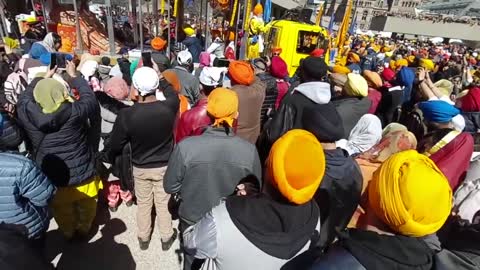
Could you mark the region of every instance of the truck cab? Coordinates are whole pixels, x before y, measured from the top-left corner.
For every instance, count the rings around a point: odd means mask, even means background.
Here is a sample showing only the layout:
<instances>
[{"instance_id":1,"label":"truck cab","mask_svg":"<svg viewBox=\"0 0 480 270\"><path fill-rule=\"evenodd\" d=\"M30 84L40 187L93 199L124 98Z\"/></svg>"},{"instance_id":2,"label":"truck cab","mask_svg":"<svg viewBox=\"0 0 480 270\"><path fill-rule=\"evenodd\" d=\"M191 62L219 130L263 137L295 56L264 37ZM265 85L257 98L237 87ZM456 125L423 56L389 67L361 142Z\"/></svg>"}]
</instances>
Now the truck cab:
<instances>
[{"instance_id":1,"label":"truck cab","mask_svg":"<svg viewBox=\"0 0 480 270\"><path fill-rule=\"evenodd\" d=\"M325 50L325 55L328 55L329 40L328 33L325 29L319 26L290 20L279 20L271 22L265 35L265 46L264 55L271 55L274 48L282 48L281 58L287 63L289 75L293 76L300 63L301 60L309 56L311 52L317 48L321 48Z\"/></svg>"}]
</instances>

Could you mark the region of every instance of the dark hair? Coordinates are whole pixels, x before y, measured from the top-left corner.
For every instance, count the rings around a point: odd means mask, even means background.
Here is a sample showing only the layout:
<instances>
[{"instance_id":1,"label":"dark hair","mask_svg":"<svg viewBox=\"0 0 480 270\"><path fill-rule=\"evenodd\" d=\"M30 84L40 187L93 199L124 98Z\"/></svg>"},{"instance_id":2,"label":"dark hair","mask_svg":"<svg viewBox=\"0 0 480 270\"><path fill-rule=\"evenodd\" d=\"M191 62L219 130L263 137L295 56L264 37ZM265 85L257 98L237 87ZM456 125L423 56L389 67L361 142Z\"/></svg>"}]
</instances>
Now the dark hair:
<instances>
[{"instance_id":1,"label":"dark hair","mask_svg":"<svg viewBox=\"0 0 480 270\"><path fill-rule=\"evenodd\" d=\"M108 66L109 64L110 66L111 60L109 57L105 56L101 58L102 65Z\"/></svg>"},{"instance_id":2,"label":"dark hair","mask_svg":"<svg viewBox=\"0 0 480 270\"><path fill-rule=\"evenodd\" d=\"M454 130L453 129L447 128L442 128L444 129L439 129L429 133L424 136L422 140L418 145L417 149L419 153L423 153L427 151L441 140L449 133Z\"/></svg>"},{"instance_id":3,"label":"dark hair","mask_svg":"<svg viewBox=\"0 0 480 270\"><path fill-rule=\"evenodd\" d=\"M54 43L55 44L59 43L62 44L62 38L56 33L52 33L52 35Z\"/></svg>"},{"instance_id":4,"label":"dark hair","mask_svg":"<svg viewBox=\"0 0 480 270\"><path fill-rule=\"evenodd\" d=\"M207 97L215 88L216 90L217 86L209 86L202 84L201 84L202 86L203 92Z\"/></svg>"}]
</instances>

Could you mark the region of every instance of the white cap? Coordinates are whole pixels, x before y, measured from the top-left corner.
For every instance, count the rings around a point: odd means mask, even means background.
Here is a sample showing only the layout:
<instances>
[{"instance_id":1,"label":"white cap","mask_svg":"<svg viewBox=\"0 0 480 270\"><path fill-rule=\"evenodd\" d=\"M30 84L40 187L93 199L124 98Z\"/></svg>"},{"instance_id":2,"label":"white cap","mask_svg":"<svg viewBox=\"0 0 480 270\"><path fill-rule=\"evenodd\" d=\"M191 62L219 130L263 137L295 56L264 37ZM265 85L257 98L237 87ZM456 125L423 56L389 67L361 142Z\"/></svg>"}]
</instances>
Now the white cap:
<instances>
[{"instance_id":1,"label":"white cap","mask_svg":"<svg viewBox=\"0 0 480 270\"><path fill-rule=\"evenodd\" d=\"M228 70L227 68L213 67L204 67L201 72L199 78L201 84L208 86L217 86L221 84L223 80L225 74Z\"/></svg>"},{"instance_id":2,"label":"white cap","mask_svg":"<svg viewBox=\"0 0 480 270\"><path fill-rule=\"evenodd\" d=\"M192 54L187 50L182 50L184 51L180 51L177 56L177 61L179 65L189 65L193 62L192 58L193 60Z\"/></svg>"},{"instance_id":3,"label":"white cap","mask_svg":"<svg viewBox=\"0 0 480 270\"><path fill-rule=\"evenodd\" d=\"M83 63L83 64L80 71L83 76L87 79L92 76L94 75L98 68L98 62L97 62L93 60L88 60Z\"/></svg>"},{"instance_id":4,"label":"white cap","mask_svg":"<svg viewBox=\"0 0 480 270\"><path fill-rule=\"evenodd\" d=\"M159 77L156 71L149 67L139 67L134 73L132 77L132 84L138 91L141 96L145 96L149 94L155 93L159 85Z\"/></svg>"}]
</instances>

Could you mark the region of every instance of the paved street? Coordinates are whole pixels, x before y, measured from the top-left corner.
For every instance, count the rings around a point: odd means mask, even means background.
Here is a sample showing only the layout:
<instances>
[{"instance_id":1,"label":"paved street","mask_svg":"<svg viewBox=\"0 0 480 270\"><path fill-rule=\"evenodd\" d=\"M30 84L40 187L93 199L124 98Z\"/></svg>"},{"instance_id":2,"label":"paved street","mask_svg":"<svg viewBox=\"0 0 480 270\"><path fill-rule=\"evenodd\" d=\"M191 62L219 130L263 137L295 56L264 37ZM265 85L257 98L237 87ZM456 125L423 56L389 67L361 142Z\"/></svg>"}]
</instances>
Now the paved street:
<instances>
[{"instance_id":1,"label":"paved street","mask_svg":"<svg viewBox=\"0 0 480 270\"><path fill-rule=\"evenodd\" d=\"M163 252L161 248L161 243L158 231L154 231L150 247L147 251L141 251L138 246L136 235L136 206L128 207L122 204L116 213L111 213L106 209L99 209L95 223L96 233L88 243L69 243L65 242L61 234L57 229L56 223L52 220L49 231L47 235L47 247L46 256L50 260L61 270L131 270L135 269L140 270L176 270L180 269L181 262L182 258L179 251L179 244L178 239L168 252ZM177 226L178 222L176 220L173 225Z\"/></svg>"}]
</instances>

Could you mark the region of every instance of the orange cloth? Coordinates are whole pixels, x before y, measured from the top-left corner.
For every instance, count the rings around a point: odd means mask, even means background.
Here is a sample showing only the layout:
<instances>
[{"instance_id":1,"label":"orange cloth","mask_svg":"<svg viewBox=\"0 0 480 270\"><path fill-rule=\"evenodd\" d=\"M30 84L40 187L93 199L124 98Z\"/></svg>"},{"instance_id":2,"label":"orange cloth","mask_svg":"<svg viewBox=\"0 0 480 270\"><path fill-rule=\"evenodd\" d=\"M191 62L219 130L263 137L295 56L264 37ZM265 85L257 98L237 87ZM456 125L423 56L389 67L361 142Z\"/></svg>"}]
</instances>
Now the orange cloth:
<instances>
[{"instance_id":1,"label":"orange cloth","mask_svg":"<svg viewBox=\"0 0 480 270\"><path fill-rule=\"evenodd\" d=\"M242 61L231 61L229 67L228 71L230 76L230 78L233 82L237 84L249 86L250 85L254 82L255 76L254 71L252 67L249 63Z\"/></svg>"},{"instance_id":2,"label":"orange cloth","mask_svg":"<svg viewBox=\"0 0 480 270\"><path fill-rule=\"evenodd\" d=\"M208 114L215 119L213 126L219 126L225 123L232 128L235 119L238 115L238 110L239 102L237 94L233 91L225 88L217 88L210 93L208 97L207 110Z\"/></svg>"},{"instance_id":3,"label":"orange cloth","mask_svg":"<svg viewBox=\"0 0 480 270\"><path fill-rule=\"evenodd\" d=\"M335 65L333 68L333 73L346 74L347 74L351 73L350 69L347 67L340 65Z\"/></svg>"},{"instance_id":4,"label":"orange cloth","mask_svg":"<svg viewBox=\"0 0 480 270\"><path fill-rule=\"evenodd\" d=\"M262 14L263 12L263 6L259 3L257 3L254 8L253 10L253 14L257 16Z\"/></svg>"},{"instance_id":5,"label":"orange cloth","mask_svg":"<svg viewBox=\"0 0 480 270\"><path fill-rule=\"evenodd\" d=\"M165 70L162 74L165 78L172 86L177 93L179 93L181 89L181 84L175 72L169 70ZM180 105L179 109L180 115L182 114L189 109L189 102L187 98L183 95L179 94Z\"/></svg>"},{"instance_id":6,"label":"orange cloth","mask_svg":"<svg viewBox=\"0 0 480 270\"><path fill-rule=\"evenodd\" d=\"M159 51L164 49L167 43L165 40L159 37L155 37L151 42L151 47L155 50Z\"/></svg>"},{"instance_id":7,"label":"orange cloth","mask_svg":"<svg viewBox=\"0 0 480 270\"><path fill-rule=\"evenodd\" d=\"M273 186L277 188L283 196L291 202L299 205L306 203L312 199L322 181L325 171L325 157L323 149L320 143L313 134L304 130L294 129L285 134L275 142L271 149L269 157L267 161L267 177Z\"/></svg>"},{"instance_id":8,"label":"orange cloth","mask_svg":"<svg viewBox=\"0 0 480 270\"><path fill-rule=\"evenodd\" d=\"M165 70L167 71L162 72L162 74L167 81L171 84L176 92L179 93L181 89L181 84L176 73L170 70Z\"/></svg>"},{"instance_id":9,"label":"orange cloth","mask_svg":"<svg viewBox=\"0 0 480 270\"><path fill-rule=\"evenodd\" d=\"M383 86L383 82L380 76L377 72L374 72L369 70L365 70L363 73L364 78L366 79L369 86L373 88L378 90L379 88Z\"/></svg>"},{"instance_id":10,"label":"orange cloth","mask_svg":"<svg viewBox=\"0 0 480 270\"><path fill-rule=\"evenodd\" d=\"M355 53L350 52L348 55L348 60L349 58L350 62L355 63L360 63L360 59L361 60L359 55Z\"/></svg>"}]
</instances>

